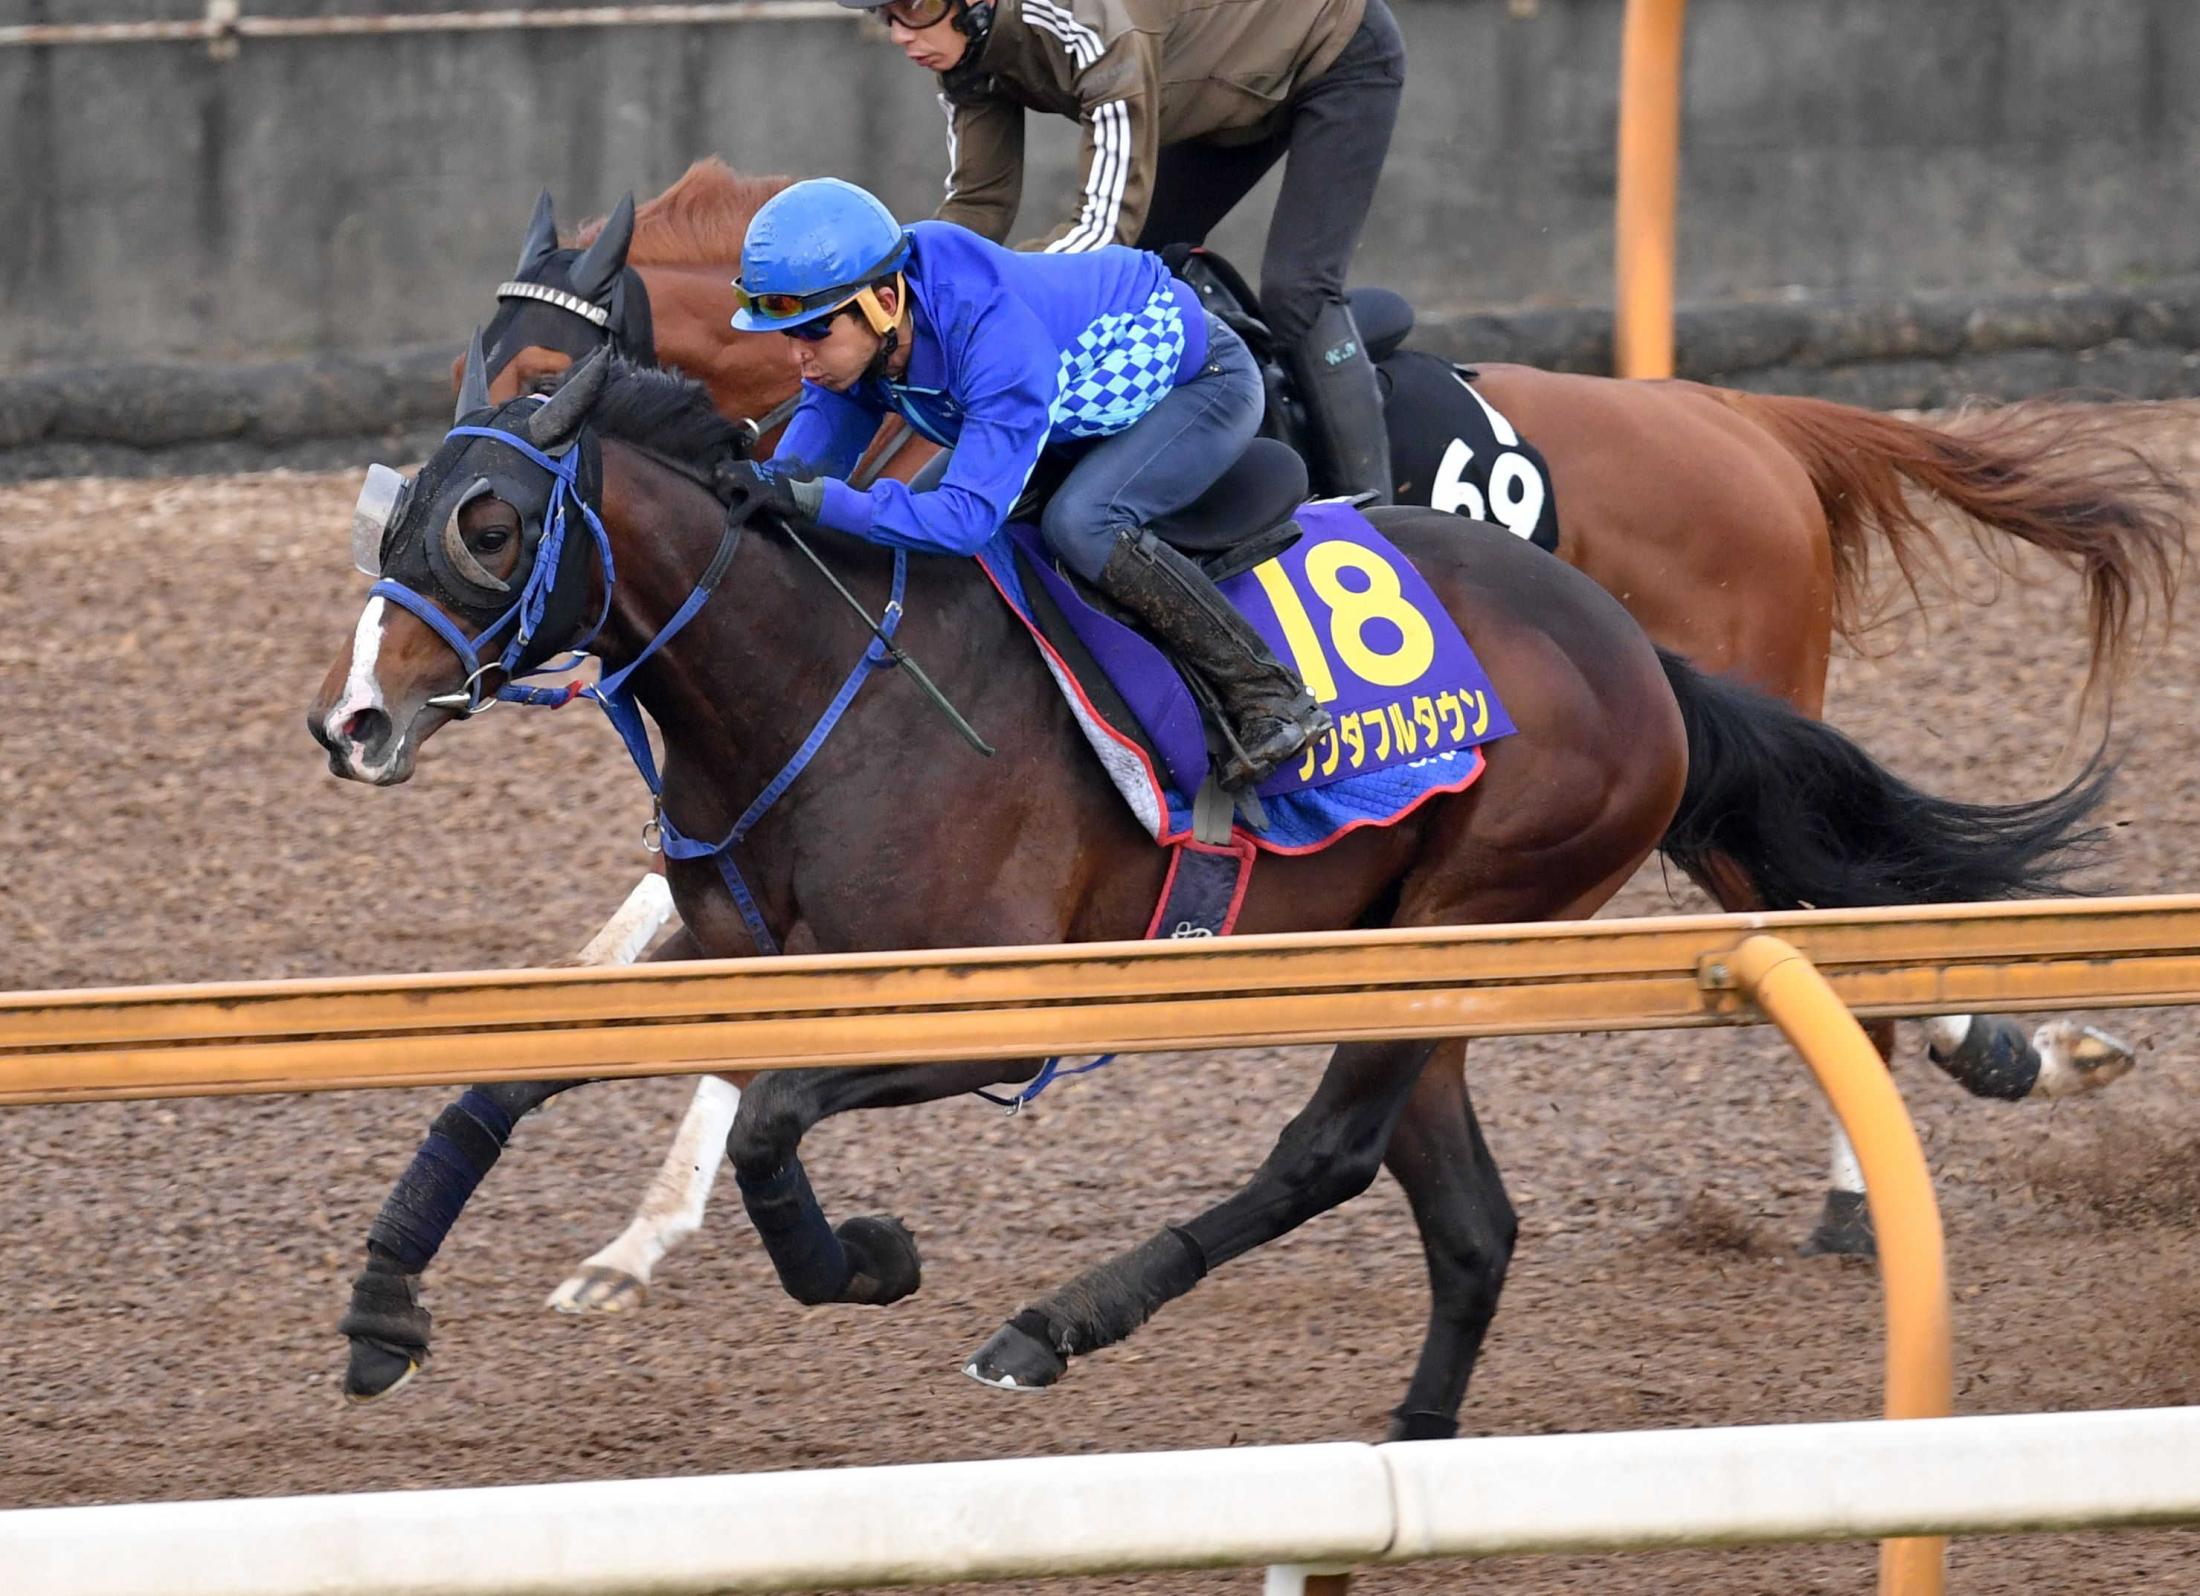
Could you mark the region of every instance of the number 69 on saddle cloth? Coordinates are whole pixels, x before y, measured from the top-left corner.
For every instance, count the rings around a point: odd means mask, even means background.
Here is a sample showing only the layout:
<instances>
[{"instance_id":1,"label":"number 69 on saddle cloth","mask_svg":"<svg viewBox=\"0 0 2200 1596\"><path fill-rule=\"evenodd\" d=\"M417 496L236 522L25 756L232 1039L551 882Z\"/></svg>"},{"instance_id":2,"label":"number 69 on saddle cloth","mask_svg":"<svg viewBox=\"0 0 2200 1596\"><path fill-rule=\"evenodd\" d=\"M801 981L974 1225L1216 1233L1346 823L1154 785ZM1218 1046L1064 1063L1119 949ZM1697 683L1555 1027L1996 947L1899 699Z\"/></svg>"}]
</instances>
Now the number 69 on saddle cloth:
<instances>
[{"instance_id":1,"label":"number 69 on saddle cloth","mask_svg":"<svg viewBox=\"0 0 2200 1596\"><path fill-rule=\"evenodd\" d=\"M1392 824L1434 793L1462 790L1481 774L1481 746L1515 729L1472 649L1418 571L1356 508L1335 500L1303 506L1296 518L1304 535L1280 556L1222 584L1221 590L1283 660L1291 662L1335 721L1334 728L1260 786L1270 825L1245 837L1266 852L1314 852L1359 826ZM1192 834L1191 801L1208 772L1208 748L1196 701L1169 659L1143 636L1093 607L1046 556L1036 532L1012 526L980 555L980 563L1034 637L1093 747L1142 824L1163 845L1181 842Z\"/></svg>"}]
</instances>

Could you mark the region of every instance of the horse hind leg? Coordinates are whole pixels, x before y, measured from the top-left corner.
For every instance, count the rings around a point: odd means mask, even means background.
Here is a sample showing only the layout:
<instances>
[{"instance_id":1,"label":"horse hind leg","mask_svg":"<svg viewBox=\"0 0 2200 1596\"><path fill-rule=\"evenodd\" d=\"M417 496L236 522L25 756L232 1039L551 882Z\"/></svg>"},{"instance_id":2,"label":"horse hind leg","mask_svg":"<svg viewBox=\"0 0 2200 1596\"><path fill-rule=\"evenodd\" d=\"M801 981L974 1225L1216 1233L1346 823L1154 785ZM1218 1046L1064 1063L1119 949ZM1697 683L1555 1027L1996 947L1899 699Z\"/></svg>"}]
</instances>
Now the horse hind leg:
<instances>
[{"instance_id":1,"label":"horse hind leg","mask_svg":"<svg viewBox=\"0 0 2200 1596\"><path fill-rule=\"evenodd\" d=\"M1426 1040L1344 1044L1336 1049L1313 1097L1285 1128L1267 1159L1241 1190L1182 1225L1173 1225L1021 1309L964 1364L967 1376L999 1389L1030 1390L1054 1384L1066 1371L1069 1359L1124 1340L1164 1304L1190 1291L1208 1272L1361 1193L1373 1181L1402 1110L1435 1044Z\"/></svg>"},{"instance_id":2,"label":"horse hind leg","mask_svg":"<svg viewBox=\"0 0 2200 1596\"><path fill-rule=\"evenodd\" d=\"M1797 1249L1804 1256L1876 1257L1876 1237L1871 1225L1859 1162L1844 1130L1832 1121L1828 1176L1818 1220ZM1727 912L1757 912L1767 907L1765 899L1743 865L1724 853L1710 852L1686 868L1693 879ZM1890 1068L1896 1040L1893 1021L1877 1020L1864 1023L1864 1030L1883 1060Z\"/></svg>"},{"instance_id":3,"label":"horse hind leg","mask_svg":"<svg viewBox=\"0 0 2200 1596\"><path fill-rule=\"evenodd\" d=\"M1999 1016L1951 1015L1924 1021L1930 1059L1973 1095L2011 1101L2033 1098L2058 1099L2101 1089L2128 1074L2136 1062L2136 1048L2109 1033L2068 1019L2045 1022L2027 1038L2015 1021Z\"/></svg>"},{"instance_id":4,"label":"horse hind leg","mask_svg":"<svg viewBox=\"0 0 2200 1596\"><path fill-rule=\"evenodd\" d=\"M1456 1434L1458 1412L1482 1344L1495 1313L1517 1235L1517 1219L1477 1121L1464 1081L1464 1041L1442 1042L1421 1075L1392 1136L1384 1161L1407 1195L1422 1238L1431 1286L1430 1323L1412 1379L1389 1427L1389 1440L1444 1439Z\"/></svg>"}]
</instances>

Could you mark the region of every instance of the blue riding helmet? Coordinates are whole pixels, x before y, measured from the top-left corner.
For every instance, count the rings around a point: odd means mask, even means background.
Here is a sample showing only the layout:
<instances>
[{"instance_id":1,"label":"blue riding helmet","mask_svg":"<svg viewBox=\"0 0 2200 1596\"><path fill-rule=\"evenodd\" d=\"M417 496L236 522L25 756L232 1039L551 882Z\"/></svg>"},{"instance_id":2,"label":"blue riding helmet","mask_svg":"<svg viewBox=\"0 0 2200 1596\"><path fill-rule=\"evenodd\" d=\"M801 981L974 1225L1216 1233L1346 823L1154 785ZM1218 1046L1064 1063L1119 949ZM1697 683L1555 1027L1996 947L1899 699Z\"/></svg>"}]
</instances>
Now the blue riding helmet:
<instances>
[{"instance_id":1,"label":"blue riding helmet","mask_svg":"<svg viewBox=\"0 0 2200 1596\"><path fill-rule=\"evenodd\" d=\"M909 256L909 235L884 204L864 189L838 179L824 178L798 182L766 201L749 224L742 249L741 276L733 282L740 304L730 323L743 332L785 331L830 316L861 296L870 284L899 270Z\"/></svg>"}]
</instances>

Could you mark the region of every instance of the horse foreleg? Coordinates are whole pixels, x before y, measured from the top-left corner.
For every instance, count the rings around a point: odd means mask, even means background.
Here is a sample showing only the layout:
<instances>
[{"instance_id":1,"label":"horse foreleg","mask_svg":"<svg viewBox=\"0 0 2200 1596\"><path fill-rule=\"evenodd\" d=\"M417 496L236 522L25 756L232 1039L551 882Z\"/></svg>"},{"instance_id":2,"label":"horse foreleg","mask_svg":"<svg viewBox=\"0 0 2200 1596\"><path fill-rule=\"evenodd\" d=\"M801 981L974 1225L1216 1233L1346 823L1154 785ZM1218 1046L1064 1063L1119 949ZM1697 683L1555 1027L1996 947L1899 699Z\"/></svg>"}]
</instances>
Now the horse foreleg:
<instances>
[{"instance_id":1,"label":"horse foreleg","mask_svg":"<svg viewBox=\"0 0 2200 1596\"><path fill-rule=\"evenodd\" d=\"M418 1297L418 1280L435 1256L469 1198L499 1158L520 1118L550 1098L582 1081L536 1083L508 1082L472 1087L442 1111L368 1230L367 1264L354 1281L350 1306L338 1325L351 1343L343 1390L350 1401L365 1402L400 1390L427 1361L431 1319Z\"/></svg>"},{"instance_id":2,"label":"horse foreleg","mask_svg":"<svg viewBox=\"0 0 2200 1596\"><path fill-rule=\"evenodd\" d=\"M369 1230L368 1263L354 1282L350 1307L339 1326L351 1343L344 1388L347 1399L363 1403L402 1389L427 1361L431 1317L419 1301L418 1282L477 1186L495 1164L521 1117L579 1081L546 1083L504 1083L471 1089L441 1113ZM669 890L662 876L646 875L572 964L631 963L673 913ZM678 931L651 957L676 959L697 954L691 936Z\"/></svg>"},{"instance_id":3,"label":"horse foreleg","mask_svg":"<svg viewBox=\"0 0 2200 1596\"><path fill-rule=\"evenodd\" d=\"M1088 1271L1051 1294L1023 1308L970 1359L963 1372L983 1383L1007 1390L1050 1386L1066 1371L1068 1358L1119 1342L1143 1324L1160 1306L1190 1291L1210 1271L1365 1191L1380 1168L1394 1127L1435 1044L1426 1040L1345 1044L1336 1050L1311 1101L1285 1128L1269 1156L1245 1187L1184 1225L1170 1225L1146 1242Z\"/></svg>"},{"instance_id":4,"label":"horse foreleg","mask_svg":"<svg viewBox=\"0 0 2200 1596\"><path fill-rule=\"evenodd\" d=\"M921 1282L921 1265L913 1237L898 1218L862 1215L834 1227L826 1218L797 1156L802 1137L820 1120L854 1109L913 1105L1033 1077L1041 1065L1036 1059L841 1070L772 1071L757 1076L744 1094L726 1145L744 1205L786 1291L805 1306L841 1302L883 1305L913 1293Z\"/></svg>"},{"instance_id":5,"label":"horse foreleg","mask_svg":"<svg viewBox=\"0 0 2200 1596\"><path fill-rule=\"evenodd\" d=\"M701 1080L664 1161L645 1192L631 1223L618 1237L591 1256L549 1295L547 1306L565 1313L626 1311L644 1304L653 1270L671 1248L700 1227L741 1098L741 1087L730 1077L708 1075Z\"/></svg>"},{"instance_id":6,"label":"horse foreleg","mask_svg":"<svg viewBox=\"0 0 2200 1596\"><path fill-rule=\"evenodd\" d=\"M1392 1417L1389 1440L1442 1439L1457 1433L1457 1415L1488 1327L1494 1317L1517 1235L1517 1219L1473 1111L1464 1078L1464 1041L1441 1043L1420 1078L1392 1136L1384 1161L1407 1195L1422 1238L1431 1287L1430 1324L1406 1396Z\"/></svg>"}]
</instances>

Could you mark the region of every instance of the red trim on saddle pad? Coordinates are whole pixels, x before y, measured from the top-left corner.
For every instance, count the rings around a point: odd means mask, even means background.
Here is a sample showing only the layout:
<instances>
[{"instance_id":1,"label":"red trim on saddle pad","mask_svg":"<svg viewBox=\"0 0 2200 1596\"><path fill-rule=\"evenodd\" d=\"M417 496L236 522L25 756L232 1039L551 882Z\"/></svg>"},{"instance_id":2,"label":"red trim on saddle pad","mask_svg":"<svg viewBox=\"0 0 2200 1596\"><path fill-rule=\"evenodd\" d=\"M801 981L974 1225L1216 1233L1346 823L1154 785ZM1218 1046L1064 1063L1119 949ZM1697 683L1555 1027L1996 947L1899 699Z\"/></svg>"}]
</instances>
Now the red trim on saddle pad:
<instances>
[{"instance_id":1,"label":"red trim on saddle pad","mask_svg":"<svg viewBox=\"0 0 2200 1596\"><path fill-rule=\"evenodd\" d=\"M1233 931L1249 888L1252 870L1259 851L1252 837L1239 830L1227 845L1210 845L1193 840L1173 845L1168 869L1151 919L1143 935L1148 940L1164 937L1163 923L1170 918L1171 902L1184 854L1190 852L1210 856L1235 858L1238 863L1234 889L1221 923L1206 934L1225 937Z\"/></svg>"}]
</instances>

